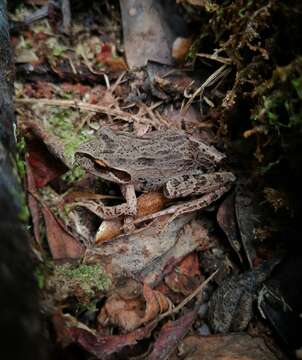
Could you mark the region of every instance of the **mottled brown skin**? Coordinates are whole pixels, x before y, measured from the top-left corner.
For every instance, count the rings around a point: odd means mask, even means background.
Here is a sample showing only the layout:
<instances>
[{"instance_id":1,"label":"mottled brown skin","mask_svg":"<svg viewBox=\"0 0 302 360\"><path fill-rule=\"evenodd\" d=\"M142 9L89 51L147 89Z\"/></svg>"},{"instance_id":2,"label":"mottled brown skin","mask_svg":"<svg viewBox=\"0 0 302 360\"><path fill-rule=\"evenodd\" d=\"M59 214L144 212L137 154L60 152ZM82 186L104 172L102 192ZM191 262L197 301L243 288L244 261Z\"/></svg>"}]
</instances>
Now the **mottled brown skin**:
<instances>
[{"instance_id":1,"label":"mottled brown skin","mask_svg":"<svg viewBox=\"0 0 302 360\"><path fill-rule=\"evenodd\" d=\"M253 302L256 296L257 291L269 275L271 271L278 262L273 260L264 263L256 269L248 271L242 274L232 276L224 281L215 292L212 297L209 304L209 322L214 332L223 333L243 331L247 326L253 315Z\"/></svg>"},{"instance_id":2,"label":"mottled brown skin","mask_svg":"<svg viewBox=\"0 0 302 360\"><path fill-rule=\"evenodd\" d=\"M132 134L124 132L114 132L108 128L103 128L97 139L88 142L80 146L75 154L75 159L83 168L96 175L117 183L123 184L131 182L137 191L146 191L157 190L163 186L167 181L176 176L189 175L199 173L207 173L214 170L216 166L225 156L218 152L215 148L200 142L193 140L183 132L171 130L163 131L155 131L142 137L138 137Z\"/></svg>"},{"instance_id":3,"label":"mottled brown skin","mask_svg":"<svg viewBox=\"0 0 302 360\"><path fill-rule=\"evenodd\" d=\"M175 217L183 213L191 212L207 206L228 191L235 180L234 174L227 172L214 172L218 165L225 156L214 148L192 138L184 132L175 130L155 131L140 137L124 132L114 132L108 128L102 128L98 138L81 145L75 153L75 161L89 172L105 179L122 185L122 191L128 203L110 207L93 203L80 203L98 216L108 219L123 215L135 215L137 210L135 190L145 192L159 190L163 188L165 196L172 199L192 195L206 194L202 199L184 203L176 208L172 207L151 215L155 217L173 212Z\"/></svg>"}]
</instances>

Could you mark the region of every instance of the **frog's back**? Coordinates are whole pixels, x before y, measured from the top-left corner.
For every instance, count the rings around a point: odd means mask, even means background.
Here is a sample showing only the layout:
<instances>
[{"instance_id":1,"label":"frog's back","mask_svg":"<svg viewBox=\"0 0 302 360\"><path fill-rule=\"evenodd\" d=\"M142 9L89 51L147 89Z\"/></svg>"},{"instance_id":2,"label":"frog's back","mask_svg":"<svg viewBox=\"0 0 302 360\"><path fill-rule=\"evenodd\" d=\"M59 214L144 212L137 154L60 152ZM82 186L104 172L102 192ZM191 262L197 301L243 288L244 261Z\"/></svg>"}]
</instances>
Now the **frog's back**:
<instances>
[{"instance_id":1,"label":"frog's back","mask_svg":"<svg viewBox=\"0 0 302 360\"><path fill-rule=\"evenodd\" d=\"M167 182L171 177L196 172L202 165L198 156L199 152L199 144L191 140L183 131L167 130L165 131L155 131L140 137L127 133L121 132L116 134L118 138L117 145L115 150L114 163L111 164L116 168L129 172L133 182L138 190L146 191L155 190L159 188Z\"/></svg>"}]
</instances>

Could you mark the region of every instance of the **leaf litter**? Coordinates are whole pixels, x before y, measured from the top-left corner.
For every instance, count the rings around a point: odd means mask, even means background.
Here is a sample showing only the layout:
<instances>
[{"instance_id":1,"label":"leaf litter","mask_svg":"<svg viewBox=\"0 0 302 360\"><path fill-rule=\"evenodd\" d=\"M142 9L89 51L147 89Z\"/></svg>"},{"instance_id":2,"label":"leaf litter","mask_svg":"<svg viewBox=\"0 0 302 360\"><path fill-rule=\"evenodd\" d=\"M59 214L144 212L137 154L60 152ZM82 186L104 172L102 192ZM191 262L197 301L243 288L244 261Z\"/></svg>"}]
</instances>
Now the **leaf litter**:
<instances>
[{"instance_id":1,"label":"leaf litter","mask_svg":"<svg viewBox=\"0 0 302 360\"><path fill-rule=\"evenodd\" d=\"M67 352L69 344L76 344L85 350L83 359L93 355L96 359L127 358L138 355L144 358L175 359L187 356L219 357L245 359L275 358L273 353L278 347L276 342L270 351L259 338L252 339L248 334L250 322L257 327L261 319L249 311L268 272L261 270L266 260L275 257L274 250L260 251L257 236L264 221L256 216L251 193L233 159L227 160L229 168L240 174L239 187L207 209L175 216L175 212L184 205L166 198L162 192L137 193L137 214L133 217L101 219L87 207L83 207L84 202L91 201L113 206L122 202L123 193L115 184L86 173L74 161L74 151L83 143L98 136L103 127L130 132L140 137L154 130L178 129L232 154L232 146L227 138L228 126L225 109L231 110L247 81L240 48L247 48L267 61L268 54L263 44L255 42L276 2L268 0L268 5L254 11L252 4L219 5L211 1L177 1L172 7L174 17L167 21L167 8L160 6L150 11L147 5L155 2L147 0L141 10L135 2L128 10L128 2L121 1L121 17L116 2L101 1L83 14L83 4L64 1L53 10L47 1L30 1L16 9L11 19L24 25L15 28L12 40L16 55L17 76L15 101L18 115L18 130L25 140L28 203L31 212L34 238L39 246L35 251L45 284L42 295L47 320L52 322L56 332L56 339ZM225 11L228 18L241 6L239 20L230 24L230 29L241 28L236 37L218 42L212 35L212 29L221 27L222 16L219 11ZM204 39L210 38L218 46L214 53L205 53L202 36L188 32L189 25L196 23L196 14L213 19L204 26ZM144 37L146 29L134 24L137 16L145 16L151 27L160 20L162 26L157 28L158 36ZM197 325L201 320L210 326L210 336L198 337ZM48 7L37 21L30 20L39 5ZM270 194L265 190L266 200L276 209L282 208ZM245 16L253 11L247 34L243 31ZM238 319L240 334L230 334L230 328ZM210 306L209 313L201 316L200 306ZM222 322L226 316L229 322L224 329ZM254 278L260 279L254 287L251 283ZM263 143L259 143L257 151L261 153ZM229 296L237 303L229 305ZM161 48L162 54L153 50ZM263 90L255 88L260 95ZM229 311L235 307L234 315Z\"/></svg>"}]
</instances>

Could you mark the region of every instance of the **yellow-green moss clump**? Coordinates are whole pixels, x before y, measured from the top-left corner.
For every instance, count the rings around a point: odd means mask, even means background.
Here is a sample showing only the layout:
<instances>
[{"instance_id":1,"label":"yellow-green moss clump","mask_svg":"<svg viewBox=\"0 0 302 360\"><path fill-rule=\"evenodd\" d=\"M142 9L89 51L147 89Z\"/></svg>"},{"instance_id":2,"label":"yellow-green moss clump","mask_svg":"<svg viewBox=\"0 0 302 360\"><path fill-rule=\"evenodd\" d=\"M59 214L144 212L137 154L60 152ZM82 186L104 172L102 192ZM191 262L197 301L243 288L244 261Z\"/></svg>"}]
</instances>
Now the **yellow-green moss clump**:
<instances>
[{"instance_id":1,"label":"yellow-green moss clump","mask_svg":"<svg viewBox=\"0 0 302 360\"><path fill-rule=\"evenodd\" d=\"M48 119L47 124L47 128L51 133L55 135L61 140L64 145L64 155L68 158L72 158L77 147L82 143L91 139L93 135L89 134L89 130L82 129L79 131L75 125L75 121L77 116L77 112L70 110L55 109L51 115Z\"/></svg>"},{"instance_id":2,"label":"yellow-green moss clump","mask_svg":"<svg viewBox=\"0 0 302 360\"><path fill-rule=\"evenodd\" d=\"M109 278L100 265L88 265L82 264L78 265L70 264L65 264L61 265L56 265L53 272L53 275L48 278L48 288L54 290L55 294L55 300L60 301L74 296L82 303L87 303L93 299L99 292L103 292L109 289L111 282Z\"/></svg>"}]
</instances>

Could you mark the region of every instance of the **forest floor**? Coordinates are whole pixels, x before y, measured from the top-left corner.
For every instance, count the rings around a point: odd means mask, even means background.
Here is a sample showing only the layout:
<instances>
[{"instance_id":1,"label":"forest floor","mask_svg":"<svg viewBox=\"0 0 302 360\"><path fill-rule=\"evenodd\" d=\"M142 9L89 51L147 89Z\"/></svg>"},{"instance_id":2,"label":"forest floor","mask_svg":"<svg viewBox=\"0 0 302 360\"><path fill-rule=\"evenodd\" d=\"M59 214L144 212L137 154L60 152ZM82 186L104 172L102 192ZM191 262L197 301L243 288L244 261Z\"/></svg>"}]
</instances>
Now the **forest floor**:
<instances>
[{"instance_id":1,"label":"forest floor","mask_svg":"<svg viewBox=\"0 0 302 360\"><path fill-rule=\"evenodd\" d=\"M301 205L302 53L302 4L294 1L280 2L276 0L244 1L179 0L149 7L150 1L121 1L121 10L118 1L63 1L61 6L47 0L27 0L10 8L11 34L16 66L15 100L18 123L17 129L18 149L17 167L25 188L26 202L20 215L27 225L36 265L36 276L41 295L41 307L45 321L45 335L53 345L54 354L70 359L200 359L264 359L301 358L302 344L296 327L301 325L301 305L296 295L300 292L302 258L299 251ZM203 172L189 193L191 169ZM134 183L135 187L134 211L125 206ZM176 200L169 192L182 193Z\"/></svg>"}]
</instances>

